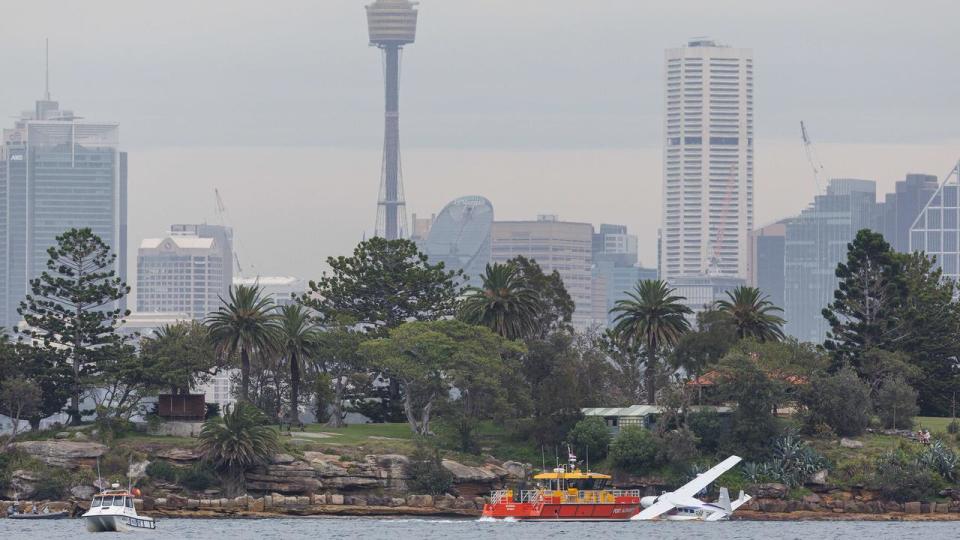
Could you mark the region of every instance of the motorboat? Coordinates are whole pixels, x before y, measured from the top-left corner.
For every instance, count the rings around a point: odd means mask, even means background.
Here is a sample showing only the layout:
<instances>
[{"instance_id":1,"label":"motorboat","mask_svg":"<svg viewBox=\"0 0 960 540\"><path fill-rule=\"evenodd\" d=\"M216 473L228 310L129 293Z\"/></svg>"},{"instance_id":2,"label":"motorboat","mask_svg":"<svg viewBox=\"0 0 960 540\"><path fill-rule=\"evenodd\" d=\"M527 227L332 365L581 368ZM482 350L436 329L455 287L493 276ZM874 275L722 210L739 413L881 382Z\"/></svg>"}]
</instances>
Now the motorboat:
<instances>
[{"instance_id":1,"label":"motorboat","mask_svg":"<svg viewBox=\"0 0 960 540\"><path fill-rule=\"evenodd\" d=\"M94 496L91 502L90 509L82 516L86 522L86 527L89 532L118 532L142 529L151 530L157 528L154 518L138 515L134 503L135 496L139 494L139 490L135 488L131 491L119 489L119 484L113 484L109 490L104 490Z\"/></svg>"},{"instance_id":2,"label":"motorboat","mask_svg":"<svg viewBox=\"0 0 960 540\"><path fill-rule=\"evenodd\" d=\"M19 504L16 503L8 508L7 518L11 519L32 520L39 520L62 519L70 517L69 512L65 510L61 511L51 511L48 505L44 505L42 509L38 509L35 504L33 512L24 512L20 510Z\"/></svg>"}]
</instances>

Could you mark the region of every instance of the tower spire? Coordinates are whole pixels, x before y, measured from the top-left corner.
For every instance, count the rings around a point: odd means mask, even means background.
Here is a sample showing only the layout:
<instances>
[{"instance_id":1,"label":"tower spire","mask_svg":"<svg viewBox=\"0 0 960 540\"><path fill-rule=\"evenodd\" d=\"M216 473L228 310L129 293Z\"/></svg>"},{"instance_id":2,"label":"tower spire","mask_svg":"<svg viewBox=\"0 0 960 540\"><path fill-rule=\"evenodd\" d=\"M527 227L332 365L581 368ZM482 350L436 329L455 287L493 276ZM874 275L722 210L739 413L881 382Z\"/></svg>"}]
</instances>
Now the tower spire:
<instances>
[{"instance_id":1,"label":"tower spire","mask_svg":"<svg viewBox=\"0 0 960 540\"><path fill-rule=\"evenodd\" d=\"M51 100L49 85L49 38L45 38L45 91L44 98L46 102Z\"/></svg>"}]
</instances>

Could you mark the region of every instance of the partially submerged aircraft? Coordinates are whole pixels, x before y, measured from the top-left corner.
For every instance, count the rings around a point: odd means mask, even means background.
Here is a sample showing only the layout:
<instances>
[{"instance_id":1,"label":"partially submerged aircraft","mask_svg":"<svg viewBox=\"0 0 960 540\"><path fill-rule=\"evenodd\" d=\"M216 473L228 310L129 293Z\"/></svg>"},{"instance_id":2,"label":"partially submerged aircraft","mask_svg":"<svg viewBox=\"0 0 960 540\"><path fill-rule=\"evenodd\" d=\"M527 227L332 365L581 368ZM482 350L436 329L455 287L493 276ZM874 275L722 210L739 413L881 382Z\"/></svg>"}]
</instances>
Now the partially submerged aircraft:
<instances>
[{"instance_id":1,"label":"partially submerged aircraft","mask_svg":"<svg viewBox=\"0 0 960 540\"><path fill-rule=\"evenodd\" d=\"M683 521L691 520L716 521L727 519L736 510L752 498L741 490L738 498L731 502L727 488L720 488L720 498L714 503L704 502L694 497L723 474L738 464L742 459L737 456L731 456L711 469L698 475L695 479L673 492L666 492L658 496L642 497L641 502L643 510L630 519L635 520L646 520L661 519Z\"/></svg>"}]
</instances>

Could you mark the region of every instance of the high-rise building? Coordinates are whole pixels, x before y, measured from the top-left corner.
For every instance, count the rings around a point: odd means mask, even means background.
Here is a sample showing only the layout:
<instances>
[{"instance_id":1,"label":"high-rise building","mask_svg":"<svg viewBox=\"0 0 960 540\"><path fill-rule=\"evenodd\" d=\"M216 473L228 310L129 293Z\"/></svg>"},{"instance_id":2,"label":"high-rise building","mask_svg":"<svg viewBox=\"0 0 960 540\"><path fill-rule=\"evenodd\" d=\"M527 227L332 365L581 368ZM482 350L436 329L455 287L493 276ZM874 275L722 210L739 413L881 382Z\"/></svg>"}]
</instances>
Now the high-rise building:
<instances>
[{"instance_id":1,"label":"high-rise building","mask_svg":"<svg viewBox=\"0 0 960 540\"><path fill-rule=\"evenodd\" d=\"M369 44L382 50L384 62L385 90L385 129L381 184L377 210L376 235L390 240L405 237L406 219L399 148L399 88L400 54L402 47L415 41L417 12L414 8L416 3L408 0L377 0L366 7L369 31Z\"/></svg>"},{"instance_id":2,"label":"high-rise building","mask_svg":"<svg viewBox=\"0 0 960 540\"><path fill-rule=\"evenodd\" d=\"M457 199L446 205L433 222L428 236L421 246L422 251L428 256L431 263L443 262L447 270L462 270L467 278L461 284L477 286L481 285L481 276L491 259L491 231L494 215L494 211L491 202L482 196L465 196Z\"/></svg>"},{"instance_id":3,"label":"high-rise building","mask_svg":"<svg viewBox=\"0 0 960 540\"><path fill-rule=\"evenodd\" d=\"M251 286L256 285L260 287L263 295L270 298L276 306L285 306L294 304L296 301L294 296L298 297L308 291L309 285L307 281L302 278L291 276L257 276L246 278L235 278L232 284Z\"/></svg>"},{"instance_id":4,"label":"high-rise building","mask_svg":"<svg viewBox=\"0 0 960 540\"><path fill-rule=\"evenodd\" d=\"M419 244L425 241L436 218L436 214L432 214L430 217L424 218L418 217L418 214L412 214L411 219L412 225L410 239L411 240Z\"/></svg>"},{"instance_id":5,"label":"high-rise building","mask_svg":"<svg viewBox=\"0 0 960 540\"><path fill-rule=\"evenodd\" d=\"M674 294L682 298L681 302L693 312L687 317L690 324L695 327L696 315L714 305L717 300L727 298L727 292L745 284L745 280L740 277L708 275L699 276L681 276L671 279L669 284L674 290Z\"/></svg>"},{"instance_id":6,"label":"high-rise building","mask_svg":"<svg viewBox=\"0 0 960 540\"><path fill-rule=\"evenodd\" d=\"M747 284L760 290L762 294L769 296L769 300L776 306L782 309L784 305L784 263L787 220L782 220L755 230L751 234L749 249L749 272Z\"/></svg>"},{"instance_id":7,"label":"high-rise building","mask_svg":"<svg viewBox=\"0 0 960 540\"><path fill-rule=\"evenodd\" d=\"M187 313L192 318L200 320L219 308L222 299L227 296L230 282L227 278L232 264L231 247L221 245L230 238L229 228L203 225L205 226L179 226L177 230L162 238L143 239L138 251L137 266L137 312ZM202 230L208 234L204 237L198 233Z\"/></svg>"},{"instance_id":8,"label":"high-rise building","mask_svg":"<svg viewBox=\"0 0 960 540\"><path fill-rule=\"evenodd\" d=\"M663 216L661 247L661 277L669 281L678 276L714 275L746 278L748 235L753 227L753 63L751 50L726 46L704 39L693 39L686 46L667 50L665 75L666 95L664 127Z\"/></svg>"},{"instance_id":9,"label":"high-rise building","mask_svg":"<svg viewBox=\"0 0 960 540\"><path fill-rule=\"evenodd\" d=\"M881 215L876 200L876 186L874 181L851 179L832 179L825 195L816 196L812 205L802 211L800 215L788 221L786 227L784 254L784 304L785 332L801 341L817 343L822 342L829 328L821 312L832 300L838 281L835 272L838 264L846 259L848 243L852 241L859 230L866 228L880 230Z\"/></svg>"},{"instance_id":10,"label":"high-rise building","mask_svg":"<svg viewBox=\"0 0 960 540\"><path fill-rule=\"evenodd\" d=\"M592 301L593 315L593 324L609 328L614 317L609 312L615 306L616 302L627 298L627 293L633 290L638 281L646 279L657 279L657 270L638 266L638 245L637 236L628 233L625 225L600 224L599 231L593 235Z\"/></svg>"},{"instance_id":11,"label":"high-rise building","mask_svg":"<svg viewBox=\"0 0 960 540\"><path fill-rule=\"evenodd\" d=\"M46 270L47 249L56 244L56 237L69 229L88 227L108 245L116 256L116 273L122 280L127 281L127 155L119 150L119 126L115 123L88 121L75 116L71 111L61 110L57 102L51 100L48 92L44 99L36 102L35 110L23 113L12 128L3 130L0 154L0 254L4 263L0 266L0 326L9 328L21 321L16 309L28 291L28 282Z\"/></svg>"},{"instance_id":12,"label":"high-rise building","mask_svg":"<svg viewBox=\"0 0 960 540\"><path fill-rule=\"evenodd\" d=\"M937 176L922 174L907 174L904 180L896 182L894 193L887 194L883 206L883 226L882 233L893 249L899 252L908 252L910 244L910 229L921 211L937 190L938 186Z\"/></svg>"},{"instance_id":13,"label":"high-rise building","mask_svg":"<svg viewBox=\"0 0 960 540\"><path fill-rule=\"evenodd\" d=\"M943 277L956 281L960 280L960 246L958 242L960 238L960 162L958 162L919 213L911 227L908 247L909 251L923 251L929 256L936 257L936 262L943 272Z\"/></svg>"},{"instance_id":14,"label":"high-rise building","mask_svg":"<svg viewBox=\"0 0 960 540\"><path fill-rule=\"evenodd\" d=\"M535 260L546 274L557 271L575 304L572 324L579 329L585 329L591 326L593 317L592 304L592 284L591 279L593 228L591 224L560 221L556 215L540 215L536 221L493 221L491 236L492 250L491 261L503 263L519 255Z\"/></svg>"}]
</instances>

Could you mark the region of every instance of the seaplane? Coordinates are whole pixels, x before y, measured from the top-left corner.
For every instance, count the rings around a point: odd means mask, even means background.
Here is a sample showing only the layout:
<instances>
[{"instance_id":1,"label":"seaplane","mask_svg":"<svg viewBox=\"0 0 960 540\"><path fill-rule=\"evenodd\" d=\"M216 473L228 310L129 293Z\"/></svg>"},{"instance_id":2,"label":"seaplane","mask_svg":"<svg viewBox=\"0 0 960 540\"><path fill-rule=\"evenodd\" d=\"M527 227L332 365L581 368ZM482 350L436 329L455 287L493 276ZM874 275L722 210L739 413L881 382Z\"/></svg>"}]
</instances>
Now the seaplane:
<instances>
[{"instance_id":1,"label":"seaplane","mask_svg":"<svg viewBox=\"0 0 960 540\"><path fill-rule=\"evenodd\" d=\"M709 470L700 474L690 482L673 492L665 492L658 496L649 496L641 498L640 505L644 509L629 519L634 520L655 520L686 521L698 520L710 522L728 519L740 507L752 498L741 490L737 499L731 501L727 488L721 488L718 500L713 503L701 501L695 497L723 474L738 464L742 459L737 456L731 456Z\"/></svg>"}]
</instances>

